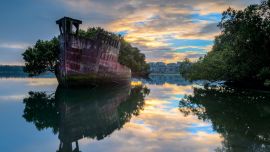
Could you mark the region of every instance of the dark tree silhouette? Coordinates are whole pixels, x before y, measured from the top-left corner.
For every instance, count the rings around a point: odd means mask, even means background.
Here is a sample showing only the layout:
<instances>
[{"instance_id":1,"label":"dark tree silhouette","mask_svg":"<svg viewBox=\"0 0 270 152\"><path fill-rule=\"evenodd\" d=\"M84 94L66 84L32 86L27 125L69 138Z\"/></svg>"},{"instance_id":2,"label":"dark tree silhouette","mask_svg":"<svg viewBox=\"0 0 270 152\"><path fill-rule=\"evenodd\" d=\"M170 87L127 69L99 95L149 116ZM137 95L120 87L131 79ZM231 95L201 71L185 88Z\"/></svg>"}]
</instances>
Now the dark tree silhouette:
<instances>
[{"instance_id":1,"label":"dark tree silhouette","mask_svg":"<svg viewBox=\"0 0 270 152\"><path fill-rule=\"evenodd\" d=\"M205 79L210 81L223 80L240 84L253 83L258 84L262 84L270 81L270 31L270 0L264 1L258 5L251 5L243 10L237 10L230 8L223 12L221 21L218 25L222 33L215 38L213 49L205 57L194 63L188 71L181 72L184 76L191 80Z\"/></svg>"},{"instance_id":2,"label":"dark tree silhouette","mask_svg":"<svg viewBox=\"0 0 270 152\"><path fill-rule=\"evenodd\" d=\"M179 110L186 115L190 115L191 114L196 116L200 119L205 121L209 121L213 124L213 129L219 133L224 137L223 148L218 150L225 151L233 152L266 151L270 151L270 133L269 129L270 125L269 123L270 119L270 93L252 91L244 90L239 90L227 88L208 88L204 89L194 88L194 95L185 96L184 99L179 102Z\"/></svg>"}]
</instances>

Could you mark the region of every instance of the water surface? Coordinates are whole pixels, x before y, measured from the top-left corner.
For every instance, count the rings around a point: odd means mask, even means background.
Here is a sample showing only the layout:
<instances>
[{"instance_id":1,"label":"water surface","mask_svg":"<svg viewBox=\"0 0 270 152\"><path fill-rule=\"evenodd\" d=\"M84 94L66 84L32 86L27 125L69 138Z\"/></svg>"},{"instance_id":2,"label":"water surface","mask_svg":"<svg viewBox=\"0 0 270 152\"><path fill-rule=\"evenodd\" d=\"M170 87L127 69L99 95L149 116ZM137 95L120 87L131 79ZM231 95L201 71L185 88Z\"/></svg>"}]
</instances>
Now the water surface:
<instances>
[{"instance_id":1,"label":"water surface","mask_svg":"<svg viewBox=\"0 0 270 152\"><path fill-rule=\"evenodd\" d=\"M146 80L134 80L131 85L112 87L100 87L84 89L66 89L58 87L56 79L52 78L7 78L0 79L0 106L1 136L0 149L10 152L30 152L69 151L96 152L100 151L123 152L136 152L140 151L149 152L180 151L184 152L189 151L193 152L216 151L270 151L269 143L270 95L266 92L217 88L210 88L206 89L174 76L162 76L158 75Z\"/></svg>"}]
</instances>

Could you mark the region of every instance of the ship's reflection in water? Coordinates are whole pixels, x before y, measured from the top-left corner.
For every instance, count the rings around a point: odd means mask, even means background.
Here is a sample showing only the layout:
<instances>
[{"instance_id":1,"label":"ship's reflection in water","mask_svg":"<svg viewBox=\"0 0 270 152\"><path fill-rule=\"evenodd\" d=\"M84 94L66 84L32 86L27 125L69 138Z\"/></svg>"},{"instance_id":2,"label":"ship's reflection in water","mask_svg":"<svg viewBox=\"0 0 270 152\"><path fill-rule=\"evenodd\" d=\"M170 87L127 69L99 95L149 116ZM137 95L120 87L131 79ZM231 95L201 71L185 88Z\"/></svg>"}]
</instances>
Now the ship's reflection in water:
<instances>
[{"instance_id":1,"label":"ship's reflection in water","mask_svg":"<svg viewBox=\"0 0 270 152\"><path fill-rule=\"evenodd\" d=\"M149 94L150 90L144 86L135 84L131 86L128 86L104 88L82 89L77 88L75 89L67 89L58 87L55 93L48 94L44 92L29 92L29 96L24 99L25 108L23 116L28 122L32 122L39 131L48 128L52 128L53 132L58 135L60 142L58 152L80 152L79 147L78 140L85 138L90 138L99 140L103 139L115 131L122 128L124 124L130 120L133 115L138 115L140 110L144 107L144 97Z\"/></svg>"}]
</instances>

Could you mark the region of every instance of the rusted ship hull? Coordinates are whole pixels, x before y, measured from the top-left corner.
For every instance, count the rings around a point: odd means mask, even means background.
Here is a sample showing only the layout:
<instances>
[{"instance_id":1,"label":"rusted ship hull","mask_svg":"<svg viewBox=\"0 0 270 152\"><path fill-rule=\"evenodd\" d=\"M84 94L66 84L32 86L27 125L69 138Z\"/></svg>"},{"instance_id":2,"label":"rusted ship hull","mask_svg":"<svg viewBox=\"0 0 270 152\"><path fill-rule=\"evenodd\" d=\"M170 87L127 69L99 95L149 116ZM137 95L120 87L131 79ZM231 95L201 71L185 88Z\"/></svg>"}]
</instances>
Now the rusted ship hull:
<instances>
[{"instance_id":1,"label":"rusted ship hull","mask_svg":"<svg viewBox=\"0 0 270 152\"><path fill-rule=\"evenodd\" d=\"M60 41L60 60L57 69L56 75L60 85L67 86L73 86L96 85L118 83L126 83L130 81L131 75L131 70L125 66L118 63L118 55L120 47L120 42L111 38L108 36L100 34L96 39L89 39L80 37L75 34L66 33L60 35L59 39Z\"/></svg>"}]
</instances>

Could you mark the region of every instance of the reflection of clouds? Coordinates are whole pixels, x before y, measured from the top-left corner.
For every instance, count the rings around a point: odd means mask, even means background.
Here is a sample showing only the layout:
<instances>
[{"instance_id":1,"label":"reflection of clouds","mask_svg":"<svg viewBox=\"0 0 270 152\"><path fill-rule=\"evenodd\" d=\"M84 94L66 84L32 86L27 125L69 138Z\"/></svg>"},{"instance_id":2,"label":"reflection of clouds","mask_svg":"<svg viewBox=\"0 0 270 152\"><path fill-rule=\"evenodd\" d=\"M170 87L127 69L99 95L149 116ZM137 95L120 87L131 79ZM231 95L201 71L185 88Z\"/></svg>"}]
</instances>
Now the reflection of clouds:
<instances>
[{"instance_id":1,"label":"reflection of clouds","mask_svg":"<svg viewBox=\"0 0 270 152\"><path fill-rule=\"evenodd\" d=\"M169 152L178 151L203 152L214 151L216 148L221 146L222 139L219 134L212 131L212 127L210 123L201 121L194 116L190 115L186 117L178 111L178 105L173 104L179 102L180 98L186 94L192 94L192 86L178 86L171 84L166 84L162 85L146 85L151 90L150 95L146 97L144 109L141 111L139 116L133 117L129 123L126 123L122 129L113 133L110 137L100 141L83 139L80 143L82 143L81 148L82 151L126 151L133 152L138 151L151 152L153 151L158 152L171 151Z\"/></svg>"},{"instance_id":2,"label":"reflection of clouds","mask_svg":"<svg viewBox=\"0 0 270 152\"><path fill-rule=\"evenodd\" d=\"M143 108L153 108L153 109L157 108L162 107L167 104L169 104L169 102L167 101L156 99L148 99L146 103L145 102L146 106Z\"/></svg>"},{"instance_id":3,"label":"reflection of clouds","mask_svg":"<svg viewBox=\"0 0 270 152\"><path fill-rule=\"evenodd\" d=\"M0 79L0 102L11 101L17 101L21 102L25 96L27 96L29 91L34 91L32 90L39 91L46 91L53 92L57 86L58 84L56 79L54 78L3 78L5 79Z\"/></svg>"},{"instance_id":4,"label":"reflection of clouds","mask_svg":"<svg viewBox=\"0 0 270 152\"><path fill-rule=\"evenodd\" d=\"M4 86L7 85L17 86L18 88L18 84L20 84L26 86L35 86L39 87L46 86L57 86L58 84L57 79L55 78L0 78L0 85Z\"/></svg>"},{"instance_id":5,"label":"reflection of clouds","mask_svg":"<svg viewBox=\"0 0 270 152\"><path fill-rule=\"evenodd\" d=\"M146 85L151 90L149 95L145 99L145 105L139 116L134 117L119 130L114 131L109 137L99 141L85 138L79 141L81 151L86 152L100 151L123 152L136 152L140 151L147 152L162 152L166 151L171 152L177 151L188 152L205 152L212 151L216 148L221 146L222 138L216 133L212 131L212 127L210 123L204 122L199 120L194 116L190 115L186 117L178 111L178 101L186 94L192 94L192 86L179 86L165 83L164 85ZM32 90L39 91L54 91L57 85L56 79L1 79L0 82L1 87L0 88L0 104L7 104L1 101L3 98L19 101L22 95L27 95L28 91ZM33 124L26 124L25 122L19 125L24 131L27 131L27 135L23 134L26 138L31 135L24 145L18 147L24 151L32 151L33 149L37 151L51 151L57 149L59 141L56 141L57 136L53 135L49 130L39 132L39 134L33 135L34 132L37 132L36 128L31 128L34 130L29 130L29 126ZM19 115L15 118L21 118L21 110L13 111L12 115L19 111ZM12 140L21 143L20 137ZM141 84L133 82L133 86ZM15 128L11 123L8 128L12 127ZM4 138L9 136L4 134ZM42 147L42 145L46 145L46 147ZM7 140L11 143L11 140Z\"/></svg>"},{"instance_id":6,"label":"reflection of clouds","mask_svg":"<svg viewBox=\"0 0 270 152\"><path fill-rule=\"evenodd\" d=\"M31 124L26 122L22 117L24 106L22 102L25 97L27 96L29 91L43 91L54 92L58 84L51 84L50 81L57 81L50 79L40 79L18 78L0 78L0 110L1 114L0 118L1 124L0 134L2 138L0 146L5 151L13 152L18 151L26 152L37 151L42 152L55 151L56 147L57 147L59 142L57 138L50 129L45 130L40 132ZM43 81L45 85L32 85L31 83L39 81ZM50 85L46 85L47 81Z\"/></svg>"},{"instance_id":7,"label":"reflection of clouds","mask_svg":"<svg viewBox=\"0 0 270 152\"><path fill-rule=\"evenodd\" d=\"M192 94L193 90L191 85L187 86L179 86L166 83L163 85L146 85L149 86L151 88L151 92L150 95L145 99L152 99L150 98L159 99L170 101L168 100L173 99L177 99L179 101L178 99L182 99L177 96L182 96L186 94L188 95Z\"/></svg>"},{"instance_id":8,"label":"reflection of clouds","mask_svg":"<svg viewBox=\"0 0 270 152\"><path fill-rule=\"evenodd\" d=\"M58 83L56 79L57 78L40 78L38 79L28 79L28 85L33 86L49 86L58 85Z\"/></svg>"}]
</instances>

